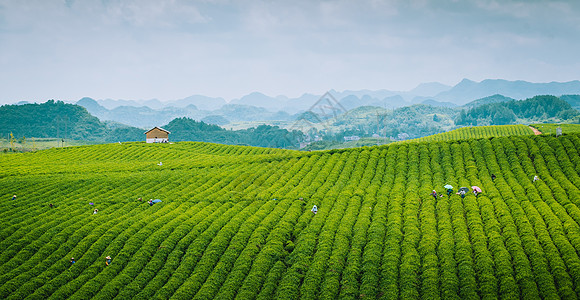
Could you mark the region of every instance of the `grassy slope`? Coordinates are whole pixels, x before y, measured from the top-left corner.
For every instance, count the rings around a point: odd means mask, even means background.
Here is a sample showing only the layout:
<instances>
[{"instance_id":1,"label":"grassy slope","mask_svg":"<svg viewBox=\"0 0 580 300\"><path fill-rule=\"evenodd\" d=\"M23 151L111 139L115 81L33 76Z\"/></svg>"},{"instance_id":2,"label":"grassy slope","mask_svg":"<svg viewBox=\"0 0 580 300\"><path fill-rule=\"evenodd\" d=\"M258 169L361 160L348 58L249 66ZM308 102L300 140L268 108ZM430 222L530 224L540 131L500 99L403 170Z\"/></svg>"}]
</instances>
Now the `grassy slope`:
<instances>
[{"instance_id":1,"label":"grassy slope","mask_svg":"<svg viewBox=\"0 0 580 300\"><path fill-rule=\"evenodd\" d=\"M556 134L556 130L558 127L562 128L562 133L565 134L575 132L580 132L580 124L533 124L529 126L534 127L539 130L544 134Z\"/></svg>"},{"instance_id":2,"label":"grassy slope","mask_svg":"<svg viewBox=\"0 0 580 300\"><path fill-rule=\"evenodd\" d=\"M472 298L575 298L580 295L580 188L580 135L570 134L560 138L530 135L450 142L400 143L379 147L306 153L282 150L197 143L158 144L128 143L64 148L0 156L0 206L0 298L111 298L164 299L172 295L177 298L265 299L385 297L447 299ZM442 185L480 186L485 192L477 198L472 194L434 199L429 194L432 189L442 192ZM137 197L162 199L163 203L152 206L137 201ZM105 267L104 256L113 256L113 265ZM314 203L320 208L316 216L309 211ZM77 263L70 266L69 257L76 257ZM532 183L534 173L542 180ZM99 209L98 215L91 215L94 207ZM17 200L8 200L16 192Z\"/></svg>"},{"instance_id":3,"label":"grassy slope","mask_svg":"<svg viewBox=\"0 0 580 300\"><path fill-rule=\"evenodd\" d=\"M475 138L485 138L506 136L527 135L533 134L533 131L527 125L494 125L490 126L485 126L465 127L445 132L416 139L408 140L414 142L439 141L445 141Z\"/></svg>"}]
</instances>

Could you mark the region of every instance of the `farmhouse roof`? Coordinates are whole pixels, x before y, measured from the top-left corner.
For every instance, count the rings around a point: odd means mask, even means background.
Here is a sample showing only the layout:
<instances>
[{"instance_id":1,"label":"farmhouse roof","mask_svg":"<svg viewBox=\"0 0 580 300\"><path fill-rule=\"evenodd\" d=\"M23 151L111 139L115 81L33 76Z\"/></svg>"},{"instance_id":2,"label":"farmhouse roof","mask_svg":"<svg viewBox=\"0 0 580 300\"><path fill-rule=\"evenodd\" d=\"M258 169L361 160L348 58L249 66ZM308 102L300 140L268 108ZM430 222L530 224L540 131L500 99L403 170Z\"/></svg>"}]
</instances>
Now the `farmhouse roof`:
<instances>
[{"instance_id":1,"label":"farmhouse roof","mask_svg":"<svg viewBox=\"0 0 580 300\"><path fill-rule=\"evenodd\" d=\"M167 133L170 134L170 133L169 131L159 127L155 127L145 132L145 134L146 134L155 129L158 129Z\"/></svg>"}]
</instances>

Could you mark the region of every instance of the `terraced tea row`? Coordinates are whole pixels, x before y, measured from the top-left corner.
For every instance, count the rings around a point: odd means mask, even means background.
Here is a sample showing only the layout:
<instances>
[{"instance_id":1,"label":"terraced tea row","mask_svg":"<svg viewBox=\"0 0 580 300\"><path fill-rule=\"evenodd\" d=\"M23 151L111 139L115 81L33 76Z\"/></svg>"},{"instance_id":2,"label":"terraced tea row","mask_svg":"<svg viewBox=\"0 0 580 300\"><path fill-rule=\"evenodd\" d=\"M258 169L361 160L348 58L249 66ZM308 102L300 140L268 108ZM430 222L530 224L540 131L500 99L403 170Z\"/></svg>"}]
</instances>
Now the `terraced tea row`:
<instances>
[{"instance_id":1,"label":"terraced tea row","mask_svg":"<svg viewBox=\"0 0 580 300\"><path fill-rule=\"evenodd\" d=\"M495 125L493 126L487 126L465 127L446 132L411 140L409 142L442 141L469 139L474 139L509 136L530 135L535 134L527 125Z\"/></svg>"}]
</instances>

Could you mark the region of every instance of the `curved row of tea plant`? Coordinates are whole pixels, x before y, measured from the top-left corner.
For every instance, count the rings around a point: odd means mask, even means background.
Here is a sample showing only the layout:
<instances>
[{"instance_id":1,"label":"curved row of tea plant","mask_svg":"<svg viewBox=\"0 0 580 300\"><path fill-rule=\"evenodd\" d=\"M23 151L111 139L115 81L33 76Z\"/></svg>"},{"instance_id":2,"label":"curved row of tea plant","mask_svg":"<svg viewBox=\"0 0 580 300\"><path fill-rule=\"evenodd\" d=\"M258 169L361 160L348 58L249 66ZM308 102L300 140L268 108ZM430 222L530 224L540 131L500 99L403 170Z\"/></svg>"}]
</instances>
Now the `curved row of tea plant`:
<instances>
[{"instance_id":1,"label":"curved row of tea plant","mask_svg":"<svg viewBox=\"0 0 580 300\"><path fill-rule=\"evenodd\" d=\"M433 135L411 140L409 142L443 141L457 140L474 139L497 137L520 135L531 135L535 133L526 125L493 125L491 126L485 126L465 127Z\"/></svg>"}]
</instances>

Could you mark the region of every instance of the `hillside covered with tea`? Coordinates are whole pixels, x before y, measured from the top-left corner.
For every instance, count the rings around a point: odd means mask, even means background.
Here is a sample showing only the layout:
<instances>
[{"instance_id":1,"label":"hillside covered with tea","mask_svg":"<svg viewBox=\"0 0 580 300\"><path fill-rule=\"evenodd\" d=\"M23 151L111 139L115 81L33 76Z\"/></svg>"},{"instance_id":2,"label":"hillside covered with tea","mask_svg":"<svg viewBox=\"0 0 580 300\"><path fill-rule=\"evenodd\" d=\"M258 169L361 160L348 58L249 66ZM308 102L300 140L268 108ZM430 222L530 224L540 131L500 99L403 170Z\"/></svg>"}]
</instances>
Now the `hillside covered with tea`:
<instances>
[{"instance_id":1,"label":"hillside covered with tea","mask_svg":"<svg viewBox=\"0 0 580 300\"><path fill-rule=\"evenodd\" d=\"M123 143L50 149L36 152L0 155L0 298L5 299L365 299L577 299L580 294L580 135L573 133L562 136L532 135L524 129L518 136L392 144L387 146L310 152L190 142L170 144ZM469 189L464 198L456 193L461 186ZM478 196L471 192L472 185L482 188ZM444 185L453 185L453 192L447 195ZM146 203L150 199L162 200L152 205ZM314 214L311 210L315 204L319 210ZM432 189L441 195L433 198Z\"/></svg>"}]
</instances>

